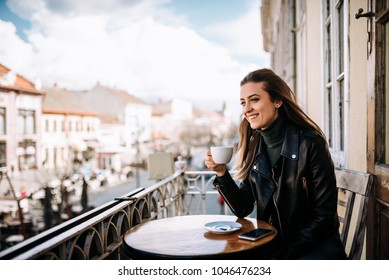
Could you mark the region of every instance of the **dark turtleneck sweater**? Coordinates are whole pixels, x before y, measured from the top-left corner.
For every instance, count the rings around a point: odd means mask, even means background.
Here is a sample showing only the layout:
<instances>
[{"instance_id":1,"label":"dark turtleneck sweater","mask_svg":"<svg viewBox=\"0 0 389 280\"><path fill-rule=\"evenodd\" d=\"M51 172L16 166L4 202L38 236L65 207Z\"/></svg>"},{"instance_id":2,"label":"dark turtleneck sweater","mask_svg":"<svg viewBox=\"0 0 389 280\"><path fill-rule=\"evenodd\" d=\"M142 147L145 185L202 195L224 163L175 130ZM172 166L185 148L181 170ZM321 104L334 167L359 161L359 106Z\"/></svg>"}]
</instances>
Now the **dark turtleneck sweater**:
<instances>
[{"instance_id":1,"label":"dark turtleneck sweater","mask_svg":"<svg viewBox=\"0 0 389 280\"><path fill-rule=\"evenodd\" d=\"M280 156L283 142L285 137L286 127L286 121L283 117L279 116L269 127L263 130L261 128L259 131L266 145L267 152L268 156L271 166L274 166Z\"/></svg>"}]
</instances>

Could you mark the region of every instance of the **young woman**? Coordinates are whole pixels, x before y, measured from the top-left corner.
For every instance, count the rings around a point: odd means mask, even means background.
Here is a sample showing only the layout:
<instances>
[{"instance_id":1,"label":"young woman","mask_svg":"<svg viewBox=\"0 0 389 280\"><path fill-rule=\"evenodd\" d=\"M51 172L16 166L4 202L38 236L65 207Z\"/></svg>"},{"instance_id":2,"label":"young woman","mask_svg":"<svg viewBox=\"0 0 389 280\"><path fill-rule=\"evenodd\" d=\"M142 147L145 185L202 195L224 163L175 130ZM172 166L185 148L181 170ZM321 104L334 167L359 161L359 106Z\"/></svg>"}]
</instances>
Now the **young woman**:
<instances>
[{"instance_id":1,"label":"young woman","mask_svg":"<svg viewBox=\"0 0 389 280\"><path fill-rule=\"evenodd\" d=\"M274 259L345 259L346 255L339 236L339 224L337 212L337 191L334 167L324 134L316 123L306 115L296 102L293 93L286 83L270 69L260 69L250 73L241 81L240 100L243 111L242 119L239 128L239 136L236 179L240 181L239 187L228 171L226 165L215 164L209 150L205 158L205 165L217 175L214 184L234 214L238 217L243 218L252 212L256 203L257 219L268 221L278 229Z\"/></svg>"}]
</instances>

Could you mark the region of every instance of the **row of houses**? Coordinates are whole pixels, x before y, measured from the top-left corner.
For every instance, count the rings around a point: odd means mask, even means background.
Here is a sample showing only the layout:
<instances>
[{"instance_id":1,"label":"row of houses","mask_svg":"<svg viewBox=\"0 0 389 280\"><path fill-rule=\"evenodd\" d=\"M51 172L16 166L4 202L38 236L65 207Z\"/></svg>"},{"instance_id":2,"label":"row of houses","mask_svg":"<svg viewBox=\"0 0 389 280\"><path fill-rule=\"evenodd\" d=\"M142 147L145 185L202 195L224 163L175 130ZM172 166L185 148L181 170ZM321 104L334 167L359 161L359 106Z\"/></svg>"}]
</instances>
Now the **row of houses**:
<instances>
[{"instance_id":1,"label":"row of houses","mask_svg":"<svg viewBox=\"0 0 389 280\"><path fill-rule=\"evenodd\" d=\"M375 175L376 182L368 214L367 244L366 257L370 259L389 259L389 94L389 2L385 0L261 0L260 7L261 25L265 50L271 54L271 67L287 81L296 94L299 103L314 120L322 127L328 138L331 151L336 166L354 170Z\"/></svg>"},{"instance_id":2,"label":"row of houses","mask_svg":"<svg viewBox=\"0 0 389 280\"><path fill-rule=\"evenodd\" d=\"M62 89L56 86L43 89L0 63L0 165L13 179L16 184L32 189L41 187L42 181L34 178L50 173L58 175L58 170L68 170L87 166L90 170L110 170L118 172L126 165L145 165L149 154L158 151L170 152L190 158L195 146L208 145L220 140L214 137L232 137L229 132L234 130L234 122L225 117L223 112L199 110L187 101L178 99L165 102L149 103L125 91L98 84L90 90L76 91Z\"/></svg>"}]
</instances>

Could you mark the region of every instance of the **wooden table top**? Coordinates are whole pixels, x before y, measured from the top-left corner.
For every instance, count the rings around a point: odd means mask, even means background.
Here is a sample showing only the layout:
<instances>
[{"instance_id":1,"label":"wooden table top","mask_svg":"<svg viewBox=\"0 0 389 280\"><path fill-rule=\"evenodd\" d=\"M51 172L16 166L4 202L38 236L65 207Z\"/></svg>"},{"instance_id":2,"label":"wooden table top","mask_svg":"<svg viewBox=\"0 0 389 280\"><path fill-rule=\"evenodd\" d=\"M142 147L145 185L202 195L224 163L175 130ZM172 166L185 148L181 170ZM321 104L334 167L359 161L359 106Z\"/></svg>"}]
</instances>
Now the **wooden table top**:
<instances>
[{"instance_id":1,"label":"wooden table top","mask_svg":"<svg viewBox=\"0 0 389 280\"><path fill-rule=\"evenodd\" d=\"M235 216L225 215L186 215L150 221L136 226L132 228L125 234L124 239L125 248L127 252L145 256L160 258L217 258L256 249L272 241L275 237L276 233L266 237L257 241L248 241L238 238L239 235L259 227L268 228L274 228L268 223L251 218L240 219ZM205 224L217 221L231 221L240 223L243 227L239 230L224 234L220 234L209 231L204 227Z\"/></svg>"}]
</instances>

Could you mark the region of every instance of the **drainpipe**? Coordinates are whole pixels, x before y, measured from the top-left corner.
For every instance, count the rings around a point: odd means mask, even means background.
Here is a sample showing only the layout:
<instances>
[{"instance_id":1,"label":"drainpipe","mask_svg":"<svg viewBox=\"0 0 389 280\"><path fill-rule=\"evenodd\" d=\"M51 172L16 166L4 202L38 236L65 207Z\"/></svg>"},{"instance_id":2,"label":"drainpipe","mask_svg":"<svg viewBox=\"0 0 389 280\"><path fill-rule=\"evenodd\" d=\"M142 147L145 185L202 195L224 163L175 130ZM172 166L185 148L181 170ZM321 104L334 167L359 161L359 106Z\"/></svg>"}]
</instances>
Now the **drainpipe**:
<instances>
[{"instance_id":1,"label":"drainpipe","mask_svg":"<svg viewBox=\"0 0 389 280\"><path fill-rule=\"evenodd\" d=\"M290 2L291 18L291 22L293 27L292 30L292 58L293 78L292 76L293 84L293 89L292 89L295 94L297 94L297 52L296 35L298 27L297 25L296 14L296 0L291 0Z\"/></svg>"}]
</instances>

